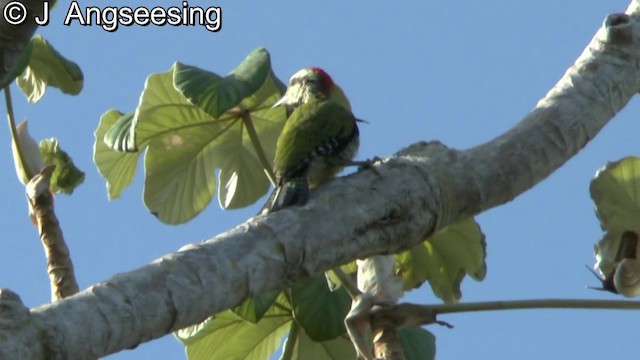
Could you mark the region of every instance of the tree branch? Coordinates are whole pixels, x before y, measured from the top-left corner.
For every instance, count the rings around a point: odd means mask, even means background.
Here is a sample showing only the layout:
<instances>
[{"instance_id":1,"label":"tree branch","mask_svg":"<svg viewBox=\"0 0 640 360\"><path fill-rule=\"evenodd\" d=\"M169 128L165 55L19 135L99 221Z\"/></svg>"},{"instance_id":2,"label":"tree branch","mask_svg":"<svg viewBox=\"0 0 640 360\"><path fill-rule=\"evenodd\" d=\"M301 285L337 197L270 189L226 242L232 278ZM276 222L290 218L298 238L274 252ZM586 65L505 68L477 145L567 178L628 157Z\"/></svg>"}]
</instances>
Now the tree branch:
<instances>
[{"instance_id":1,"label":"tree branch","mask_svg":"<svg viewBox=\"0 0 640 360\"><path fill-rule=\"evenodd\" d=\"M2 352L4 348L45 347L50 359L82 359L103 356L161 336L169 332L201 321L210 315L239 304L246 298L262 291L287 287L302 279L355 259L383 253L392 253L411 247L448 224L511 200L546 177L579 151L640 89L640 22L635 0L628 10L630 15L610 15L589 46L559 82L524 120L507 133L488 143L466 151L450 150L437 143L416 143L375 167L379 176L370 170L338 179L314 191L310 202L305 206L254 218L239 226L202 243L185 246L177 253L167 255L142 268L113 278L57 303L32 309L29 320L16 325L11 316L24 310L18 305L15 312L0 311L0 321L21 328L0 337L0 357L11 359ZM39 343L22 333L33 334L38 329Z\"/></svg>"},{"instance_id":2,"label":"tree branch","mask_svg":"<svg viewBox=\"0 0 640 360\"><path fill-rule=\"evenodd\" d=\"M44 248L47 261L47 270L50 280L52 302L73 295L79 291L70 254L54 210L54 197L49 188L50 178L56 166L48 166L30 180L26 187L27 198L29 205L29 211L33 224L37 229Z\"/></svg>"}]
</instances>

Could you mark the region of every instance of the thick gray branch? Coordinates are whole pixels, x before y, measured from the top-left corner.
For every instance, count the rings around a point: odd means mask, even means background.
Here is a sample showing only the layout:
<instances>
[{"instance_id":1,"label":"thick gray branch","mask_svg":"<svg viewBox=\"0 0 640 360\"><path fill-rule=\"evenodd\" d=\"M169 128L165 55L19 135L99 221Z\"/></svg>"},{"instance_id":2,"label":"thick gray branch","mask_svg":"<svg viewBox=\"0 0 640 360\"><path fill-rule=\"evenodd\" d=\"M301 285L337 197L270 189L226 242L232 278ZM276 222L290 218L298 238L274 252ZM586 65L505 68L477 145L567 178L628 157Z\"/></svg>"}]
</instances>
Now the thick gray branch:
<instances>
[{"instance_id":1,"label":"thick gray branch","mask_svg":"<svg viewBox=\"0 0 640 360\"><path fill-rule=\"evenodd\" d=\"M28 321L14 297L9 297L13 304L0 313L0 324L12 317L23 319L6 334L0 326L0 357L10 359L12 354L2 350L24 347L45 348L51 359L86 359L115 352L200 321L212 314L236 305L252 294L271 289L286 287L310 274L316 274L348 261L377 254L396 252L416 244L438 229L456 220L507 202L541 181L579 151L640 89L640 22L635 1L626 15L610 15L578 61L526 118L513 129L491 142L466 151L449 150L437 143L421 143L413 145L377 166L378 175L369 170L337 180L315 191L308 205L256 218L200 244L187 246L140 269L121 275L54 304L32 309ZM35 347L31 336L39 329L39 341Z\"/></svg>"}]
</instances>

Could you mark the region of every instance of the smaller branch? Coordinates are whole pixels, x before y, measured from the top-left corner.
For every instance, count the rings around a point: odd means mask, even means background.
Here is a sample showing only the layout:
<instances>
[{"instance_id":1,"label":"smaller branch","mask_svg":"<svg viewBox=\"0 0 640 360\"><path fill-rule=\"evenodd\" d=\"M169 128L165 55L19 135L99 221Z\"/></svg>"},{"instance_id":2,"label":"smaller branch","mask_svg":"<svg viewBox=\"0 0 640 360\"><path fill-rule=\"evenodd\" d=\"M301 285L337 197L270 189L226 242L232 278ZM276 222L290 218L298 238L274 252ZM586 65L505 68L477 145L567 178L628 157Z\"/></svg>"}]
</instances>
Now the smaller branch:
<instances>
[{"instance_id":1,"label":"smaller branch","mask_svg":"<svg viewBox=\"0 0 640 360\"><path fill-rule=\"evenodd\" d=\"M48 166L30 180L26 187L30 215L33 223L38 230L45 252L47 260L47 270L49 275L53 302L77 293L79 289L74 273L73 265L70 257L69 250L66 244L56 216L54 210L54 198L49 189L49 182L55 166Z\"/></svg>"},{"instance_id":2,"label":"smaller branch","mask_svg":"<svg viewBox=\"0 0 640 360\"><path fill-rule=\"evenodd\" d=\"M427 305L421 307L426 310L439 314L484 311L507 310L536 309L592 309L615 310L640 310L640 301L603 300L565 299L539 299L535 300L524 300L504 301L482 302L476 302L457 304Z\"/></svg>"},{"instance_id":3,"label":"smaller branch","mask_svg":"<svg viewBox=\"0 0 640 360\"><path fill-rule=\"evenodd\" d=\"M13 108L11 94L10 89L10 85L4 86L5 102L7 110L7 115L8 123L12 139L15 144L16 152L21 165L25 172L27 179L31 179L35 174L30 173L30 170L26 163L17 130Z\"/></svg>"},{"instance_id":4,"label":"smaller branch","mask_svg":"<svg viewBox=\"0 0 640 360\"><path fill-rule=\"evenodd\" d=\"M294 318L291 322L291 325L289 333L285 343L283 352L279 360L289 360L293 359L293 352L298 339L300 325L296 322Z\"/></svg>"},{"instance_id":5,"label":"smaller branch","mask_svg":"<svg viewBox=\"0 0 640 360\"><path fill-rule=\"evenodd\" d=\"M269 179L274 186L276 185L276 179L270 164L267 158L256 131L251 117L249 111L245 110L242 110L242 118L248 134L259 160Z\"/></svg>"}]
</instances>

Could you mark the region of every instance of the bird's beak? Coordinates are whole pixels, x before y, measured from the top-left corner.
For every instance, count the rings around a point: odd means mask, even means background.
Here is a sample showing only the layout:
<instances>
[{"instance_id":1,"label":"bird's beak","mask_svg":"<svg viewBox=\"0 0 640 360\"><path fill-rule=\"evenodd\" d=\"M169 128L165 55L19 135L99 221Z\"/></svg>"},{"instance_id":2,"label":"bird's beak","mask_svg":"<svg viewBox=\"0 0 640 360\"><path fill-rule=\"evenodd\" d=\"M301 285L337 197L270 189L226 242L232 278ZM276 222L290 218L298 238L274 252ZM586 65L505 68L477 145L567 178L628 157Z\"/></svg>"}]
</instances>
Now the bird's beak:
<instances>
[{"instance_id":1,"label":"bird's beak","mask_svg":"<svg viewBox=\"0 0 640 360\"><path fill-rule=\"evenodd\" d=\"M286 95L284 96L275 103L272 107L273 108L283 105L286 101Z\"/></svg>"}]
</instances>

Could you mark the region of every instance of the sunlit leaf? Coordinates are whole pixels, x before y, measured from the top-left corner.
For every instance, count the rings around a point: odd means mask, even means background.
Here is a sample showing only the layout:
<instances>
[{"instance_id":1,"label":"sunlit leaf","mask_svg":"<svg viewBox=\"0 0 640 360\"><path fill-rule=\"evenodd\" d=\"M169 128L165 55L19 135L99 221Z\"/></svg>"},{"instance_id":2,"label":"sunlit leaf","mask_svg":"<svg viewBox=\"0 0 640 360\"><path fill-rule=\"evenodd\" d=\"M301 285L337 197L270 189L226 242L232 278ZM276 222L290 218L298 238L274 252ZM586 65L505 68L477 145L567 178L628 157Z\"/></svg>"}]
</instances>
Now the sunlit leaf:
<instances>
[{"instance_id":1,"label":"sunlit leaf","mask_svg":"<svg viewBox=\"0 0 640 360\"><path fill-rule=\"evenodd\" d=\"M192 360L227 359L262 360L267 359L278 349L283 335L287 333L292 319L290 310L286 308L286 304L281 304L284 306L271 307L257 324L244 320L231 311L227 311L217 314L201 323L175 332L176 337L185 345L188 358Z\"/></svg>"},{"instance_id":2,"label":"sunlit leaf","mask_svg":"<svg viewBox=\"0 0 640 360\"><path fill-rule=\"evenodd\" d=\"M187 99L214 117L219 117L238 105L242 100L251 96L257 92L266 81L271 72L269 53L263 48L258 48L251 53L242 63L227 76L223 78L211 72L176 62L174 77L175 86ZM257 103L262 103L266 99L259 99Z\"/></svg>"},{"instance_id":3,"label":"sunlit leaf","mask_svg":"<svg viewBox=\"0 0 640 360\"><path fill-rule=\"evenodd\" d=\"M115 199L119 197L121 193L132 181L136 171L138 158L141 153L127 153L116 151L108 147L103 140L106 134L117 122L121 118L126 115L114 109L110 109L102 115L97 129L94 134L95 138L93 159L101 175L106 179L107 185L107 190L109 199Z\"/></svg>"},{"instance_id":4,"label":"sunlit leaf","mask_svg":"<svg viewBox=\"0 0 640 360\"><path fill-rule=\"evenodd\" d=\"M447 303L456 302L461 298L460 284L466 274L479 281L484 279L486 272L485 258L486 254L486 246L483 235L479 227L472 217L451 225L436 234L422 243L409 250L397 255L397 271L402 277L406 289L411 289L421 285L424 281L428 280L435 295Z\"/></svg>"},{"instance_id":5,"label":"sunlit leaf","mask_svg":"<svg viewBox=\"0 0 640 360\"><path fill-rule=\"evenodd\" d=\"M136 142L137 118L133 112L123 115L109 128L104 137L103 141L112 150L123 152L137 152L138 150Z\"/></svg>"},{"instance_id":6,"label":"sunlit leaf","mask_svg":"<svg viewBox=\"0 0 640 360\"><path fill-rule=\"evenodd\" d=\"M404 354L404 358L407 360L435 360L436 348L435 336L427 330L417 326L405 328L399 330L399 336L402 343Z\"/></svg>"},{"instance_id":7,"label":"sunlit leaf","mask_svg":"<svg viewBox=\"0 0 640 360\"><path fill-rule=\"evenodd\" d=\"M321 276L316 276L301 284L294 286L291 290L291 299L293 306L294 315L299 324L304 328L307 335L315 341L324 341L333 339L345 332L344 319L350 309L351 299L343 288L332 292L328 287L325 278Z\"/></svg>"},{"instance_id":8,"label":"sunlit leaf","mask_svg":"<svg viewBox=\"0 0 640 360\"><path fill-rule=\"evenodd\" d=\"M253 54L227 78L221 80L221 87L209 88L208 80L215 81L216 74L178 63L168 72L149 75L134 117L123 116L102 134L109 134L103 139L114 149L122 151L145 151L145 175L143 197L146 207L164 223L179 224L190 220L208 206L217 190L221 207L226 208L243 207L253 203L267 192L270 183L265 173L275 152L275 144L286 119L286 112L283 107L271 108L281 95L284 85L272 75L266 51L260 49L258 58L263 57L256 66L267 69L266 74L258 76L263 83L256 85L256 71L247 67L255 63ZM255 130L263 156L256 149L256 141L250 137L248 128ZM218 118L204 111L213 107L224 110ZM98 157L96 162L109 183L108 172L104 169L108 164L100 164ZM117 174L120 168L113 166L111 173ZM192 98L190 102L176 86Z\"/></svg>"},{"instance_id":9,"label":"sunlit leaf","mask_svg":"<svg viewBox=\"0 0 640 360\"><path fill-rule=\"evenodd\" d=\"M239 316L244 319L255 323L262 319L267 310L271 307L275 300L282 292L281 290L271 290L257 295L247 299L239 306L231 310Z\"/></svg>"},{"instance_id":10,"label":"sunlit leaf","mask_svg":"<svg viewBox=\"0 0 640 360\"><path fill-rule=\"evenodd\" d=\"M604 168L598 171L591 183L590 190L591 196L596 205L596 213L601 222L604 229L616 231L621 233L627 230L631 231L640 232L640 158L634 157L628 157L620 161L608 163Z\"/></svg>"},{"instance_id":11,"label":"sunlit leaf","mask_svg":"<svg viewBox=\"0 0 640 360\"><path fill-rule=\"evenodd\" d=\"M63 93L75 95L79 93L83 86L83 73L78 65L62 56L51 44L40 35L36 35L30 40L33 45L28 65L20 76L16 80L19 87L26 96L30 102L35 103L43 96L47 86L52 86L60 89Z\"/></svg>"},{"instance_id":12,"label":"sunlit leaf","mask_svg":"<svg viewBox=\"0 0 640 360\"><path fill-rule=\"evenodd\" d=\"M590 192L596 206L596 214L605 233L593 248L596 259L595 267L603 276L602 286L607 290L622 294L629 297L636 296L639 292L637 284L630 272L625 273L624 277L618 273L621 264L625 259L635 261L640 250L638 239L640 231L640 157L627 157L619 161L607 163L605 167L598 171L591 183Z\"/></svg>"},{"instance_id":13,"label":"sunlit leaf","mask_svg":"<svg viewBox=\"0 0 640 360\"><path fill-rule=\"evenodd\" d=\"M60 148L57 139L49 138L40 141L39 147L42 158L44 162L45 166L51 165L55 165L55 169L51 176L50 185L50 190L55 194L63 192L67 194L72 194L75 188L81 184L84 180L84 173L75 166L70 156Z\"/></svg>"}]
</instances>

